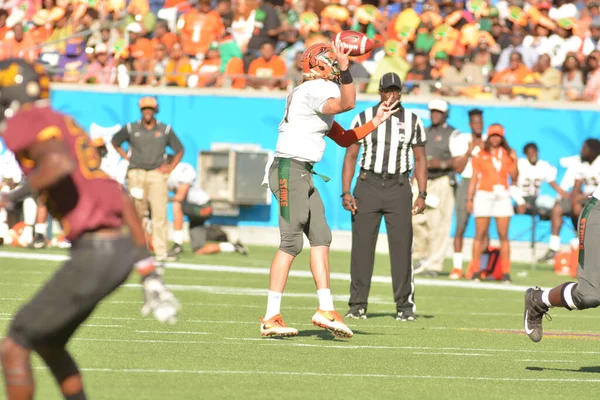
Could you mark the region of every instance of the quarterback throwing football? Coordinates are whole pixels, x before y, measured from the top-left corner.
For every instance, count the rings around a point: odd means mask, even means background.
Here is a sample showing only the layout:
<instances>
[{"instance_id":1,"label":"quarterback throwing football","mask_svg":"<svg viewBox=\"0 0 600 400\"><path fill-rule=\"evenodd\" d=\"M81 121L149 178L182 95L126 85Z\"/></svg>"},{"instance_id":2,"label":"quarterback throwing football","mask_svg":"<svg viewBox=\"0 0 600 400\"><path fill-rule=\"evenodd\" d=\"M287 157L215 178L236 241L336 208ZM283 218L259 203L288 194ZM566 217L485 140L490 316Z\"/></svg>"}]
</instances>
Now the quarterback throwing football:
<instances>
[{"instance_id":1,"label":"quarterback throwing football","mask_svg":"<svg viewBox=\"0 0 600 400\"><path fill-rule=\"evenodd\" d=\"M265 317L261 319L260 332L262 336L296 336L299 330L286 326L280 314L281 298L293 260L301 252L303 245L303 233L307 236L311 247L310 267L316 284L319 306L312 319L313 324L331 331L336 337L349 338L354 334L343 322L341 316L335 311L330 290L329 247L332 238L331 231L325 219L323 203L313 181L313 165L321 160L326 145L324 136L328 136L340 146L347 147L366 136L391 116L395 103L383 102L372 120L352 130L345 130L333 120L335 115L355 108L356 92L352 77L348 69L350 49L344 50L343 43L339 41L332 45L316 44L308 48L302 55L303 80L288 96L284 117L280 124L275 158L268 172L269 185L279 204L280 246L271 265L267 308Z\"/></svg>"}]
</instances>

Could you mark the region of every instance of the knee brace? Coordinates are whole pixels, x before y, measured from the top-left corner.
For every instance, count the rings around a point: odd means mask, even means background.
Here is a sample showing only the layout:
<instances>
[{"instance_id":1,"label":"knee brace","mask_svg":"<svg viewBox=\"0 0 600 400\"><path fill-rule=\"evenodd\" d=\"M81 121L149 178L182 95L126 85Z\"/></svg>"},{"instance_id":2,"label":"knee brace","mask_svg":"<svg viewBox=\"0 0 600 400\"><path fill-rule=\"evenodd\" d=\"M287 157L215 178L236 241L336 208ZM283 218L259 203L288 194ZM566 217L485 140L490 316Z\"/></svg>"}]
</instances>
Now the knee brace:
<instances>
[{"instance_id":1,"label":"knee brace","mask_svg":"<svg viewBox=\"0 0 600 400\"><path fill-rule=\"evenodd\" d=\"M295 233L293 234L282 234L280 244L280 250L295 257L302 251L303 245L303 233Z\"/></svg>"},{"instance_id":2,"label":"knee brace","mask_svg":"<svg viewBox=\"0 0 600 400\"><path fill-rule=\"evenodd\" d=\"M590 290L582 290L582 287L576 283L569 283L564 286L561 295L561 299L564 307L570 310L576 309L581 310L593 308L600 306L600 293Z\"/></svg>"}]
</instances>

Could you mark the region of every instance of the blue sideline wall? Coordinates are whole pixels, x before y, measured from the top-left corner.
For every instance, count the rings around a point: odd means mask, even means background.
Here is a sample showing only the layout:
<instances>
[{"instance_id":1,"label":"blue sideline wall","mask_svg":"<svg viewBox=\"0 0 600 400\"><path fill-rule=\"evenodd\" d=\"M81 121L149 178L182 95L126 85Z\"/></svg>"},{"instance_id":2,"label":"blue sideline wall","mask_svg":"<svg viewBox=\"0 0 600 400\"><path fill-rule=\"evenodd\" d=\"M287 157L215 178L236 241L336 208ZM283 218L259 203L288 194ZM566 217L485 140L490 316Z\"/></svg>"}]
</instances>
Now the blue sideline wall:
<instances>
[{"instance_id":1,"label":"blue sideline wall","mask_svg":"<svg viewBox=\"0 0 600 400\"><path fill-rule=\"evenodd\" d=\"M260 145L263 149L274 149L277 137L277 127L282 117L285 106L285 98L241 97L237 96L183 95L179 92L174 94L157 95L160 106L159 119L171 124L185 146L186 152L183 161L196 165L199 151L209 149L212 142L251 143ZM577 155L584 139L591 136L600 137L600 113L593 110L584 110L512 107L489 105L479 105L484 111L485 127L498 121L505 126L509 143L522 157L522 146L531 141L538 144L542 158L559 167L559 183L565 169L559 166L560 158ZM52 94L55 108L71 115L88 130L92 123L105 127L123 124L140 118L137 102L142 95L137 93L114 93L56 90ZM350 230L350 216L340 205L341 173L345 150L328 141L326 152L316 170L333 178L328 184L316 177L316 184L325 203L328 220L333 230ZM218 222L245 226L277 226L277 210L275 206L267 207L252 207L243 209L239 218L223 220ZM512 240L530 241L531 218L519 215L512 220L510 235ZM467 111L475 105L452 105L448 122L463 132L469 132ZM538 224L536 240L547 241L550 229L549 222ZM426 127L429 122L425 104L404 103L406 108L419 110ZM355 113L349 112L336 118L344 127L348 127ZM573 237L570 223L566 223L562 233L563 243ZM361 110L373 104L371 101L358 101L356 110ZM473 237L474 223L470 221L466 236ZM542 193L553 194L552 189L545 185Z\"/></svg>"}]
</instances>

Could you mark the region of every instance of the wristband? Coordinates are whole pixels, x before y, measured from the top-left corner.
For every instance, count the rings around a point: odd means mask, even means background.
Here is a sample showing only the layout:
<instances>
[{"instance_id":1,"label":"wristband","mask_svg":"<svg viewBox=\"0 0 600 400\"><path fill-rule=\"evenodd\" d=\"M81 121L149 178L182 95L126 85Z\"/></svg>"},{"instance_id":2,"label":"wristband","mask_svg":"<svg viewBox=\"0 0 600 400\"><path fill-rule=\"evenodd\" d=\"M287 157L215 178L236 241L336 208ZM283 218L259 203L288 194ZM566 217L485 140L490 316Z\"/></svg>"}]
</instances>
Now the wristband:
<instances>
[{"instance_id":1,"label":"wristband","mask_svg":"<svg viewBox=\"0 0 600 400\"><path fill-rule=\"evenodd\" d=\"M346 195L351 195L351 192L347 191L345 192L343 192L340 197L342 198Z\"/></svg>"},{"instance_id":2,"label":"wristband","mask_svg":"<svg viewBox=\"0 0 600 400\"><path fill-rule=\"evenodd\" d=\"M348 70L340 71L340 80L341 84L349 84L353 83L353 79L349 69Z\"/></svg>"},{"instance_id":3,"label":"wristband","mask_svg":"<svg viewBox=\"0 0 600 400\"><path fill-rule=\"evenodd\" d=\"M143 277L149 276L150 275L155 271L155 267L153 258L152 257L148 257L141 260L137 261L134 265L138 273Z\"/></svg>"},{"instance_id":4,"label":"wristband","mask_svg":"<svg viewBox=\"0 0 600 400\"><path fill-rule=\"evenodd\" d=\"M427 192L419 192L418 196L419 198L426 199L427 195Z\"/></svg>"}]
</instances>

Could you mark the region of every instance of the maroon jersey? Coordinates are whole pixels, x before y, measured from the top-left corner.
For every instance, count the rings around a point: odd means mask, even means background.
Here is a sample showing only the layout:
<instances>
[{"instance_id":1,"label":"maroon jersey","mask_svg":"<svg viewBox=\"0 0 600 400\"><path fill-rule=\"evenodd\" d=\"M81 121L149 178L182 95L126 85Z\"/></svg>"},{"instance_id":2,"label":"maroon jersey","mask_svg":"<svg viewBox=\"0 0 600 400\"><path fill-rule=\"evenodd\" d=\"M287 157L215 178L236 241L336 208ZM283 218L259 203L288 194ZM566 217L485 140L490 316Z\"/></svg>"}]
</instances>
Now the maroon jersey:
<instances>
[{"instance_id":1,"label":"maroon jersey","mask_svg":"<svg viewBox=\"0 0 600 400\"><path fill-rule=\"evenodd\" d=\"M63 141L77 166L70 176L51 188L39 194L45 202L52 216L59 219L67 239L71 241L80 237L83 233L97 230L101 228L117 228L123 225L123 205L122 194L119 184L100 170L101 159L85 131L75 123L71 117L57 112L48 107L36 107L21 110L6 121L7 125L3 137L6 145L15 155L25 175L29 175L36 166L28 156L28 149L35 143L54 139Z\"/></svg>"}]
</instances>

